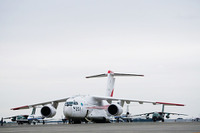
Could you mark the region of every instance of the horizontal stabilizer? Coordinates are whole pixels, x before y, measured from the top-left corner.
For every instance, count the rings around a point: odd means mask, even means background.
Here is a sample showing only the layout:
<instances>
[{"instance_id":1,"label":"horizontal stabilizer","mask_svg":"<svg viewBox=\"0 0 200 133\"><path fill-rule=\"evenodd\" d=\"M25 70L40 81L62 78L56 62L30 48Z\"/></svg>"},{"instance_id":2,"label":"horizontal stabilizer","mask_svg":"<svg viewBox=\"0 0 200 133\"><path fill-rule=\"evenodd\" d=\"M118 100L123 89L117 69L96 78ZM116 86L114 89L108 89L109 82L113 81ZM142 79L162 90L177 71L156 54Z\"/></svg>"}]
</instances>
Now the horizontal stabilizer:
<instances>
[{"instance_id":1,"label":"horizontal stabilizer","mask_svg":"<svg viewBox=\"0 0 200 133\"><path fill-rule=\"evenodd\" d=\"M142 76L143 77L145 75L133 74L128 74L118 73L114 73L114 76Z\"/></svg>"},{"instance_id":2,"label":"horizontal stabilizer","mask_svg":"<svg viewBox=\"0 0 200 133\"><path fill-rule=\"evenodd\" d=\"M90 78L103 77L107 77L107 74L100 74L98 75L88 76L85 78Z\"/></svg>"},{"instance_id":3,"label":"horizontal stabilizer","mask_svg":"<svg viewBox=\"0 0 200 133\"><path fill-rule=\"evenodd\" d=\"M88 78L92 78L103 77L107 77L108 75L108 74L112 76L142 76L142 77L145 75L135 74L129 74L119 73L115 73L109 70L108 73L96 75L90 76L85 77Z\"/></svg>"}]
</instances>

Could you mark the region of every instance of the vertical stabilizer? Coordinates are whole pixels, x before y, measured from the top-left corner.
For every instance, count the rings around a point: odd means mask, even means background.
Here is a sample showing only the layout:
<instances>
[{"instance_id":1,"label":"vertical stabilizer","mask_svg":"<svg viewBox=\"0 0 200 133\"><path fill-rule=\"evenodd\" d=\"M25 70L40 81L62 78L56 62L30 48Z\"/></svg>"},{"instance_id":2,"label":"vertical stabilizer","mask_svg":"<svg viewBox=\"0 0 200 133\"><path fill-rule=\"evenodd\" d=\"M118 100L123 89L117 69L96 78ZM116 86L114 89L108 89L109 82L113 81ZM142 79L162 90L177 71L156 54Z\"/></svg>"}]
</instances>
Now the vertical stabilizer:
<instances>
[{"instance_id":1,"label":"vertical stabilizer","mask_svg":"<svg viewBox=\"0 0 200 133\"><path fill-rule=\"evenodd\" d=\"M107 83L106 96L111 97L113 97L114 90L114 86L115 80L114 76L143 76L145 75L131 74L127 74L119 73L115 73L109 70L107 74L102 74L90 76L85 77L87 78L91 78L102 77L107 77L108 78Z\"/></svg>"},{"instance_id":2,"label":"vertical stabilizer","mask_svg":"<svg viewBox=\"0 0 200 133\"><path fill-rule=\"evenodd\" d=\"M114 89L114 85L115 81L114 74L112 71L108 71L107 77L108 77L107 83L106 96L111 97L113 97Z\"/></svg>"}]
</instances>

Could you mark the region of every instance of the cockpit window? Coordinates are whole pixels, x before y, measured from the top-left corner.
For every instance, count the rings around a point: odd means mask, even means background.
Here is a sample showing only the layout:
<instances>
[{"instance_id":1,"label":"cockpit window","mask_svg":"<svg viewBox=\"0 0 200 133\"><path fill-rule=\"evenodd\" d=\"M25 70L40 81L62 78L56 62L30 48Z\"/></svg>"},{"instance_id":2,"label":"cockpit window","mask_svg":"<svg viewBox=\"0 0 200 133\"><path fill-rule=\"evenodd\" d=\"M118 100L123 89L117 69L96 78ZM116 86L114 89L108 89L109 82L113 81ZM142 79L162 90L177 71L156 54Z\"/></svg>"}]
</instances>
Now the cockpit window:
<instances>
[{"instance_id":1,"label":"cockpit window","mask_svg":"<svg viewBox=\"0 0 200 133\"><path fill-rule=\"evenodd\" d=\"M65 106L72 106L73 104L73 102L67 102L66 101Z\"/></svg>"},{"instance_id":2,"label":"cockpit window","mask_svg":"<svg viewBox=\"0 0 200 133\"><path fill-rule=\"evenodd\" d=\"M66 106L78 105L78 102L75 101L71 102L73 101L69 102L66 102L65 105Z\"/></svg>"}]
</instances>

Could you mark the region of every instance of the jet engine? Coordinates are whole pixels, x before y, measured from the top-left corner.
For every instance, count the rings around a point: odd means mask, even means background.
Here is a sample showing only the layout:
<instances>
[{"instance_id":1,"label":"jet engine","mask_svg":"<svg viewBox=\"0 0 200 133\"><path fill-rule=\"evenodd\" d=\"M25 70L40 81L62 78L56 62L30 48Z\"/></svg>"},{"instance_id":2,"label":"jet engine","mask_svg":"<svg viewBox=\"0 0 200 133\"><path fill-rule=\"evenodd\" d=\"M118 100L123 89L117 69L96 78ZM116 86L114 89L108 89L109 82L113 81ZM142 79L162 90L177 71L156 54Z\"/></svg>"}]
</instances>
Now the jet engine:
<instances>
[{"instance_id":1,"label":"jet engine","mask_svg":"<svg viewBox=\"0 0 200 133\"><path fill-rule=\"evenodd\" d=\"M123 110L123 108L118 104L111 104L110 106L109 104L108 110L107 108L108 113L115 116L120 115L122 114Z\"/></svg>"},{"instance_id":2,"label":"jet engine","mask_svg":"<svg viewBox=\"0 0 200 133\"><path fill-rule=\"evenodd\" d=\"M56 109L51 105L45 105L47 106L43 106L41 109L41 114L43 117L50 118L54 116L55 116L56 112Z\"/></svg>"},{"instance_id":3,"label":"jet engine","mask_svg":"<svg viewBox=\"0 0 200 133\"><path fill-rule=\"evenodd\" d=\"M170 114L167 114L166 117L167 119L170 118Z\"/></svg>"}]
</instances>

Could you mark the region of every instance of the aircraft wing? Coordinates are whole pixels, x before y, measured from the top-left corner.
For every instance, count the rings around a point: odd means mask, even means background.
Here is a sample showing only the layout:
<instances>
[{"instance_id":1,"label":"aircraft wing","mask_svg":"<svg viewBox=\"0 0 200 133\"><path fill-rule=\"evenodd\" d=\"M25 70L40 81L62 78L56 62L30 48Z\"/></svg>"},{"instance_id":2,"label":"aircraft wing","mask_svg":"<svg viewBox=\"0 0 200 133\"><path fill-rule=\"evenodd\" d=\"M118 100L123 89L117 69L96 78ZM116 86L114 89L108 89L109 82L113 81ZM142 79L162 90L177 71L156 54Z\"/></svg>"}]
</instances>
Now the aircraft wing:
<instances>
[{"instance_id":1,"label":"aircraft wing","mask_svg":"<svg viewBox=\"0 0 200 133\"><path fill-rule=\"evenodd\" d=\"M184 104L169 103L163 102L157 102L147 101L137 100L131 99L119 98L107 97L93 96L94 99L98 101L102 100L106 100L109 104L110 103L113 101L117 101L126 102L128 104L131 102L136 102L140 104L147 103L152 103L154 105L161 104L175 106L184 106Z\"/></svg>"},{"instance_id":2,"label":"aircraft wing","mask_svg":"<svg viewBox=\"0 0 200 133\"><path fill-rule=\"evenodd\" d=\"M156 104L161 104L171 106L186 106L183 104L172 103L160 102L156 102Z\"/></svg>"},{"instance_id":3,"label":"aircraft wing","mask_svg":"<svg viewBox=\"0 0 200 133\"><path fill-rule=\"evenodd\" d=\"M11 119L19 116L28 117L28 115L14 115L16 116L4 117L4 119Z\"/></svg>"},{"instance_id":4,"label":"aircraft wing","mask_svg":"<svg viewBox=\"0 0 200 133\"><path fill-rule=\"evenodd\" d=\"M41 103L29 105L22 106L13 108L10 109L12 110L16 110L27 109L35 107L38 107L42 105L43 106L49 104L57 103L64 102L68 99L70 98L68 97L69 98L65 98L51 101Z\"/></svg>"},{"instance_id":5,"label":"aircraft wing","mask_svg":"<svg viewBox=\"0 0 200 133\"><path fill-rule=\"evenodd\" d=\"M102 100L106 100L109 104L110 103L113 101L119 101L126 102L128 104L131 102L137 102L141 104L145 103L149 103L156 104L156 102L145 101L137 100L130 99L120 98L106 97L97 96L93 96L94 99L98 101Z\"/></svg>"},{"instance_id":6,"label":"aircraft wing","mask_svg":"<svg viewBox=\"0 0 200 133\"><path fill-rule=\"evenodd\" d=\"M174 113L165 112L161 112L161 113L169 115L181 115L188 116L186 114L182 114ZM149 112L151 113L146 113L134 115L132 116L142 116L146 115L147 116L151 114L154 114L156 112Z\"/></svg>"},{"instance_id":7,"label":"aircraft wing","mask_svg":"<svg viewBox=\"0 0 200 133\"><path fill-rule=\"evenodd\" d=\"M9 117L5 117L2 119L10 119L18 116L11 116Z\"/></svg>"},{"instance_id":8,"label":"aircraft wing","mask_svg":"<svg viewBox=\"0 0 200 133\"><path fill-rule=\"evenodd\" d=\"M164 114L175 115L180 115L189 116L186 114L182 114L176 113L164 112L163 111Z\"/></svg>"},{"instance_id":9,"label":"aircraft wing","mask_svg":"<svg viewBox=\"0 0 200 133\"><path fill-rule=\"evenodd\" d=\"M132 116L140 116L153 114L155 112L149 112L151 113L146 113L134 115Z\"/></svg>"}]
</instances>

